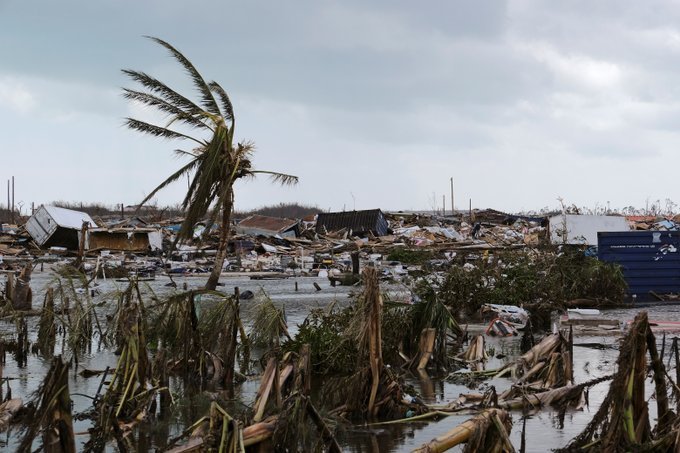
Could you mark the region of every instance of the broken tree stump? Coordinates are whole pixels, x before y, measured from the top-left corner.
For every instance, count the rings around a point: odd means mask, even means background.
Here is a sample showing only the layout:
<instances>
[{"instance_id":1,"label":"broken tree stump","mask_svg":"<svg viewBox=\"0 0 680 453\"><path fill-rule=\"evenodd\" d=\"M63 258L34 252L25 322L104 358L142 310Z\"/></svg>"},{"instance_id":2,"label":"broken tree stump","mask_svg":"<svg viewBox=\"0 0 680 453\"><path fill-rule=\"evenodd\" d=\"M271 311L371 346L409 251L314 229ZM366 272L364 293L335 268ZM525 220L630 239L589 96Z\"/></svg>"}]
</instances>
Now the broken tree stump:
<instances>
[{"instance_id":1,"label":"broken tree stump","mask_svg":"<svg viewBox=\"0 0 680 453\"><path fill-rule=\"evenodd\" d=\"M413 453L434 453L443 452L457 445L468 442L479 430L484 430L486 435L494 435L498 437L498 441L501 445L506 442L510 426L508 413L501 409L492 408L484 411L475 417L465 421L448 432L434 439L417 449L413 450ZM498 432L495 433L487 432L492 425ZM499 425L503 426L503 430L499 429Z\"/></svg>"},{"instance_id":2,"label":"broken tree stump","mask_svg":"<svg viewBox=\"0 0 680 453\"><path fill-rule=\"evenodd\" d=\"M21 272L12 291L11 298L10 299L14 310L27 311L32 309L32 291L30 285L32 266L29 264L24 267Z\"/></svg>"}]
</instances>

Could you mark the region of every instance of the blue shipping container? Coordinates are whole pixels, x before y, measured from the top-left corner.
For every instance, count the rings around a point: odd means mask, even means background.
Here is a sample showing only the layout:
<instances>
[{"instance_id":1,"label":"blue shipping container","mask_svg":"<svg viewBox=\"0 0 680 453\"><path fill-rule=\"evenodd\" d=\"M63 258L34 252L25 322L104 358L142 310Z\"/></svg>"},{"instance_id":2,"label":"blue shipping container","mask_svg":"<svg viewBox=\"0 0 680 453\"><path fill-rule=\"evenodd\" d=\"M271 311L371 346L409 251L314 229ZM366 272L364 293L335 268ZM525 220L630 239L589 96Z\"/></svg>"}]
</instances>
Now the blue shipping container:
<instances>
[{"instance_id":1,"label":"blue shipping container","mask_svg":"<svg viewBox=\"0 0 680 453\"><path fill-rule=\"evenodd\" d=\"M631 296L635 295L638 301L655 300L650 291L660 294L680 293L680 231L630 231L628 232L598 232L598 258L604 261L616 263L622 266L622 270L629 287L628 291Z\"/></svg>"}]
</instances>

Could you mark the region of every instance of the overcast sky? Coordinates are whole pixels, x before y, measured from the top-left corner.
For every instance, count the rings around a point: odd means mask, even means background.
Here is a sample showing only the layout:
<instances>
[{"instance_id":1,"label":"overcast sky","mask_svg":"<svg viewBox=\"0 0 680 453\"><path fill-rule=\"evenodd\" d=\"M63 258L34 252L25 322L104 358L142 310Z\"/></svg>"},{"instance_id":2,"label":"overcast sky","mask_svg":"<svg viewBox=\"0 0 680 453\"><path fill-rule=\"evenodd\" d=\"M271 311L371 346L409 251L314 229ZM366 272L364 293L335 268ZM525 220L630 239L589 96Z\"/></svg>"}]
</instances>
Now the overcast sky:
<instances>
[{"instance_id":1,"label":"overcast sky","mask_svg":"<svg viewBox=\"0 0 680 453\"><path fill-rule=\"evenodd\" d=\"M208 80L216 80L229 92L237 115L236 139L256 142L255 167L299 175L301 184L294 188L278 188L265 179L238 184L236 206L242 209L295 200L328 209L425 209L449 203L449 178L455 178L456 207L490 207L507 211L532 210L558 206L557 197L580 206L644 206L647 200L680 199L676 173L680 165L680 4L666 1L431 1L220 1L0 0L0 203L4 204L6 179L16 176L16 202L40 204L55 200L134 204L181 164L171 151L182 144L144 136L123 126L123 117L149 115L121 97L121 87L134 87L119 70L126 68L146 71L180 90L192 93L183 72L163 48L141 36L150 34L168 41L185 54ZM160 205L179 203L186 185L180 183L157 196Z\"/></svg>"}]
</instances>

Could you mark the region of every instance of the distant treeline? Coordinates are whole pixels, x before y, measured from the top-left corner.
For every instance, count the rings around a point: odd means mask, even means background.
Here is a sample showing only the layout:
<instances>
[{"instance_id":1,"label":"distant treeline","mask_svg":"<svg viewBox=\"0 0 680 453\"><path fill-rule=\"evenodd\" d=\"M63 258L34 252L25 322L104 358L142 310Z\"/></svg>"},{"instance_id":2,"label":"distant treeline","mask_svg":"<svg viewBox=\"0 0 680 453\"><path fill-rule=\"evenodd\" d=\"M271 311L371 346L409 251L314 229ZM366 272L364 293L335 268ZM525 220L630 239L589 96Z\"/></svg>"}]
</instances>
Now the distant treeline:
<instances>
[{"instance_id":1,"label":"distant treeline","mask_svg":"<svg viewBox=\"0 0 680 453\"><path fill-rule=\"evenodd\" d=\"M280 203L276 205L262 207L248 211L239 211L234 213L234 218L244 218L255 214L267 216L295 219L303 218L310 215L314 215L323 211L316 206L303 205L296 203Z\"/></svg>"},{"instance_id":2,"label":"distant treeline","mask_svg":"<svg viewBox=\"0 0 680 453\"><path fill-rule=\"evenodd\" d=\"M93 217L122 217L127 218L137 216L144 218L151 221L159 221L171 218L183 216L183 212L179 206L173 206L159 207L153 204L145 205L140 208L136 205L121 206L120 204L114 205L106 205L102 203L89 203L77 202L53 201L50 205L78 211L84 212Z\"/></svg>"},{"instance_id":3,"label":"distant treeline","mask_svg":"<svg viewBox=\"0 0 680 453\"><path fill-rule=\"evenodd\" d=\"M138 210L136 205L124 206L121 211L121 205L108 205L101 203L93 203L54 201L50 205L84 212L93 217L123 217L127 218L137 216L153 221L160 221L183 216L183 212L179 206L172 206L160 207L152 204L143 206ZM276 205L262 207L252 210L234 212L234 218L243 218L254 214L295 219L317 214L323 210L315 206L304 205L296 203L280 203ZM0 210L0 217L2 217L2 210Z\"/></svg>"}]
</instances>

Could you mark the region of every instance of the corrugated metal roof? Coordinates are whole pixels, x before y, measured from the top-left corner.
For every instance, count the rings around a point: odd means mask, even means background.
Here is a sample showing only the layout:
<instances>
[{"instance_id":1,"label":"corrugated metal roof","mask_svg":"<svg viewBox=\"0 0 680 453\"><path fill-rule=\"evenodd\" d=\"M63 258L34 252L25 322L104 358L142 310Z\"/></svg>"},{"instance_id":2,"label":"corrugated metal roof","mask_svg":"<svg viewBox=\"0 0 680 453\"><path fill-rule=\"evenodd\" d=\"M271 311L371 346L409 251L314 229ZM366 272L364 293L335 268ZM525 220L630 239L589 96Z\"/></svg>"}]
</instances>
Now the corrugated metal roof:
<instances>
[{"instance_id":1,"label":"corrugated metal roof","mask_svg":"<svg viewBox=\"0 0 680 453\"><path fill-rule=\"evenodd\" d=\"M371 233L377 236L382 236L387 234L388 224L380 209L372 210L352 211L329 213L319 213L317 218L316 229L317 233L323 233L324 229L329 232L336 231L346 228L351 229L353 234L362 234Z\"/></svg>"},{"instance_id":2,"label":"corrugated metal roof","mask_svg":"<svg viewBox=\"0 0 680 453\"><path fill-rule=\"evenodd\" d=\"M650 290L660 294L675 293L680 293L680 231L630 231L628 232L598 232L598 257L604 261L617 263L622 266L622 270L629 287L629 294L636 295L637 301L651 300Z\"/></svg>"},{"instance_id":3,"label":"corrugated metal roof","mask_svg":"<svg viewBox=\"0 0 680 453\"><path fill-rule=\"evenodd\" d=\"M251 228L270 231L274 233L277 233L285 231L297 225L298 221L296 220L258 215L253 215L239 222L238 227L244 229Z\"/></svg>"}]
</instances>

